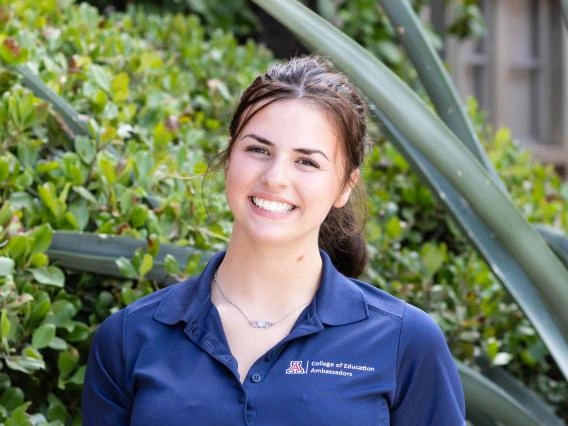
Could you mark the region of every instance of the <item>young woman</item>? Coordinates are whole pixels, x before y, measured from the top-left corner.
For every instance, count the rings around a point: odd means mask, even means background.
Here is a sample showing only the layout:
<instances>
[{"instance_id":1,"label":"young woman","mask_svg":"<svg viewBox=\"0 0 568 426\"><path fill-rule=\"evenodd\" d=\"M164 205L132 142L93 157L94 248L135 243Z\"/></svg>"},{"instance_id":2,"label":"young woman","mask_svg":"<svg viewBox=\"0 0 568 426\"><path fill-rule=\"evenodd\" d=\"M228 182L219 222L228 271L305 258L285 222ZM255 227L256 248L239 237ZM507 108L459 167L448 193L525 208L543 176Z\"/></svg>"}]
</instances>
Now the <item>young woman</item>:
<instances>
[{"instance_id":1,"label":"young woman","mask_svg":"<svg viewBox=\"0 0 568 426\"><path fill-rule=\"evenodd\" d=\"M132 304L105 320L94 338L83 391L83 421L85 425L402 425L464 426L464 399L459 378L441 330L427 314L357 279L366 264L366 249L353 197L362 186L359 172L368 143L366 106L357 90L340 74L319 58L308 57L273 66L244 92L231 122L229 145L222 157L228 203L235 220L227 251L212 257L201 275L159 291Z\"/></svg>"}]
</instances>

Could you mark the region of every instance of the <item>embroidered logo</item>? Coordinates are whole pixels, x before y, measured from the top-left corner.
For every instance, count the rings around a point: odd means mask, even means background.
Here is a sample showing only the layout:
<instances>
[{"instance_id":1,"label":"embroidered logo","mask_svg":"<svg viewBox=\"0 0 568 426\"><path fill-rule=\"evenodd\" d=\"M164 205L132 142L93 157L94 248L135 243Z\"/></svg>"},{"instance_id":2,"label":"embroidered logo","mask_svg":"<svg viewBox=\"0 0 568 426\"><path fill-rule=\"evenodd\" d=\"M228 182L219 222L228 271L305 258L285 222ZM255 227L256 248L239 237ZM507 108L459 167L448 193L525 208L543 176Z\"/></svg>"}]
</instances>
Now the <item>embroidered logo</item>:
<instances>
[{"instance_id":1,"label":"embroidered logo","mask_svg":"<svg viewBox=\"0 0 568 426\"><path fill-rule=\"evenodd\" d=\"M287 374L306 374L305 370L302 365L302 361L290 361L290 365L288 369L284 372Z\"/></svg>"}]
</instances>

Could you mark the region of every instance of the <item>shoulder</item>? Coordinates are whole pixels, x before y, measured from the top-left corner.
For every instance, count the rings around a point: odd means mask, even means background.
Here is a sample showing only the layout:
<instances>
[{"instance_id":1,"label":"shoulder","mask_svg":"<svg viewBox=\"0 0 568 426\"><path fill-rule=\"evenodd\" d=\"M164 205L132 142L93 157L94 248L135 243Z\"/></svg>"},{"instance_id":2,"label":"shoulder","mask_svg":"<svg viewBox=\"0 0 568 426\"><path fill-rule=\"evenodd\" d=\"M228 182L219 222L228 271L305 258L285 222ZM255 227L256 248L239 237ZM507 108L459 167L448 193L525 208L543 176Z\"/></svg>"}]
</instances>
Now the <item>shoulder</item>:
<instances>
[{"instance_id":1,"label":"shoulder","mask_svg":"<svg viewBox=\"0 0 568 426\"><path fill-rule=\"evenodd\" d=\"M350 281L356 285L361 292L364 299L370 311L378 312L390 316L395 320L402 321L408 304L404 301L370 284L363 281L351 278Z\"/></svg>"},{"instance_id":2,"label":"shoulder","mask_svg":"<svg viewBox=\"0 0 568 426\"><path fill-rule=\"evenodd\" d=\"M370 316L376 315L389 316L394 321L398 323L400 335L400 339L399 344L404 345L408 344L419 349L423 346L428 346L434 343L445 344L445 339L441 329L431 316L419 308L408 303L380 289L360 280L351 279L358 287L361 291L370 312Z\"/></svg>"},{"instance_id":3,"label":"shoulder","mask_svg":"<svg viewBox=\"0 0 568 426\"><path fill-rule=\"evenodd\" d=\"M178 286L182 283L177 283L164 288L160 289L137 300L133 302L124 308L123 309L125 316L130 316L148 308L156 307L158 305L165 299L167 299L169 293L175 290L176 286Z\"/></svg>"},{"instance_id":4,"label":"shoulder","mask_svg":"<svg viewBox=\"0 0 568 426\"><path fill-rule=\"evenodd\" d=\"M406 304L401 331L401 344L408 344L420 350L440 346L447 347L445 337L441 329L432 317L422 310L410 304ZM431 345L436 344L436 346Z\"/></svg>"}]
</instances>

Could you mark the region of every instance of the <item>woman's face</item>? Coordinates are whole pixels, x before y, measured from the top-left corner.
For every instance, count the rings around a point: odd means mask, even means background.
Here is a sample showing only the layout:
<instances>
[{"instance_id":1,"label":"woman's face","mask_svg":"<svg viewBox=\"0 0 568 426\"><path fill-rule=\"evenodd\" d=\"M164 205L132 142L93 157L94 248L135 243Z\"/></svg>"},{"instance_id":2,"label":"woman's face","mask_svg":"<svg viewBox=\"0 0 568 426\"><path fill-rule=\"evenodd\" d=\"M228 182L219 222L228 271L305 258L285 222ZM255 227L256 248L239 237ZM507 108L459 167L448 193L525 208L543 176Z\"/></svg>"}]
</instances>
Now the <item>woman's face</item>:
<instances>
[{"instance_id":1,"label":"woman's face","mask_svg":"<svg viewBox=\"0 0 568 426\"><path fill-rule=\"evenodd\" d=\"M235 141L225 170L227 199L234 216L233 237L244 237L264 244L313 243L317 245L319 228L332 206L341 207L347 202L351 189L358 177L358 170L352 173L350 183L345 185L344 158L337 133L323 111L314 105L296 100L276 101L265 107L253 116L242 130Z\"/></svg>"}]
</instances>

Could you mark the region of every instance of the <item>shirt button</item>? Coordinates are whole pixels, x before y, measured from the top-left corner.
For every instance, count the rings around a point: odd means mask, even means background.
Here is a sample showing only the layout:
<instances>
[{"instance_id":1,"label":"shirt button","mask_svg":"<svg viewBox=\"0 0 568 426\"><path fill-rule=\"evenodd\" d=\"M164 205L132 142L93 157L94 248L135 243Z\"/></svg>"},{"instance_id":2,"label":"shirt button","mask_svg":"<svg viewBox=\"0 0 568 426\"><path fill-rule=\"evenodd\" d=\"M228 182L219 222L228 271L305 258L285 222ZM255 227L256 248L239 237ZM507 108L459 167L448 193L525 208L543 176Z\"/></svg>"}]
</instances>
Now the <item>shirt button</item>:
<instances>
[{"instance_id":1,"label":"shirt button","mask_svg":"<svg viewBox=\"0 0 568 426\"><path fill-rule=\"evenodd\" d=\"M239 399L239 403L241 403L241 404L245 402L246 398L245 395L240 395Z\"/></svg>"},{"instance_id":2,"label":"shirt button","mask_svg":"<svg viewBox=\"0 0 568 426\"><path fill-rule=\"evenodd\" d=\"M255 383L259 383L262 379L262 376L260 374L256 373L251 376L251 381Z\"/></svg>"}]
</instances>

